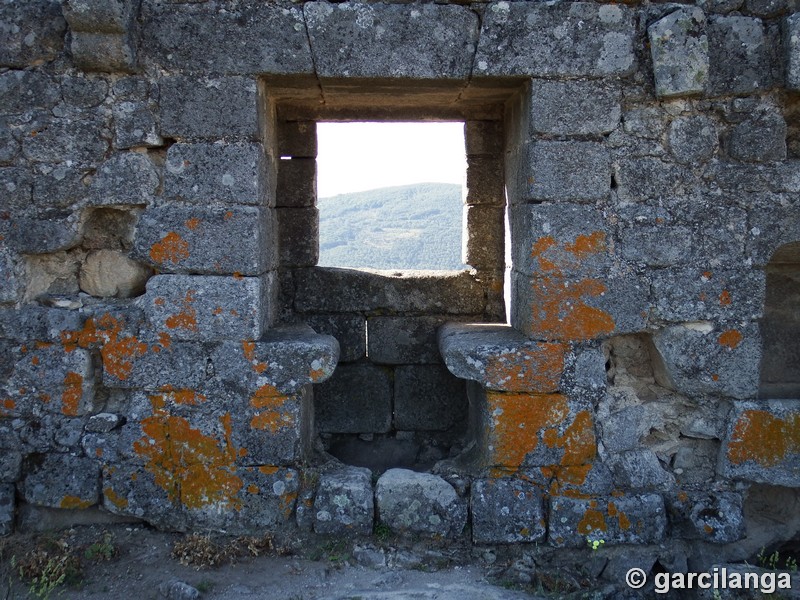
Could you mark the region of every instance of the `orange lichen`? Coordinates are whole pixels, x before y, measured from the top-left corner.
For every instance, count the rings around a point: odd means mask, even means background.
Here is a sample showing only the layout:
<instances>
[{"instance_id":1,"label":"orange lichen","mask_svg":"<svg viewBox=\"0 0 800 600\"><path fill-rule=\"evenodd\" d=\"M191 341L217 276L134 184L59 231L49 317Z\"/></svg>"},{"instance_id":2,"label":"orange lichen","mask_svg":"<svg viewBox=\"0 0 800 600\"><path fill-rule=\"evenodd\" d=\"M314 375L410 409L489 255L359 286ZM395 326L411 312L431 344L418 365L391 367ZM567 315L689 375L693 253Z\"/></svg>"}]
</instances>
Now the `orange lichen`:
<instances>
[{"instance_id":1,"label":"orange lichen","mask_svg":"<svg viewBox=\"0 0 800 600\"><path fill-rule=\"evenodd\" d=\"M736 348L741 342L743 338L742 334L738 330L733 329L727 330L719 335L718 341L721 345L726 347L732 350Z\"/></svg>"},{"instance_id":2,"label":"orange lichen","mask_svg":"<svg viewBox=\"0 0 800 600\"><path fill-rule=\"evenodd\" d=\"M79 406L83 391L83 378L80 374L70 371L65 376L63 384L64 388L62 394L62 413L67 416L77 416L79 412Z\"/></svg>"},{"instance_id":3,"label":"orange lichen","mask_svg":"<svg viewBox=\"0 0 800 600\"><path fill-rule=\"evenodd\" d=\"M560 344L541 344L535 349L525 349L518 352L514 352L492 356L488 359L485 370L486 386L490 388L521 392L548 393L557 390L564 367L564 358L568 349L566 345Z\"/></svg>"},{"instance_id":4,"label":"orange lichen","mask_svg":"<svg viewBox=\"0 0 800 600\"><path fill-rule=\"evenodd\" d=\"M169 400L175 404L179 405L196 406L207 401L206 396L191 389L179 389L175 390L168 387L162 389L162 394L150 396L150 399L155 411L163 409L166 404L166 400Z\"/></svg>"},{"instance_id":5,"label":"orange lichen","mask_svg":"<svg viewBox=\"0 0 800 600\"><path fill-rule=\"evenodd\" d=\"M721 306L727 306L731 304L732 300L730 292L728 290L724 290L720 293L719 300Z\"/></svg>"},{"instance_id":6,"label":"orange lichen","mask_svg":"<svg viewBox=\"0 0 800 600\"><path fill-rule=\"evenodd\" d=\"M127 498L123 497L118 494L110 487L106 487L103 491L105 497L116 507L121 510L127 508L129 503Z\"/></svg>"},{"instance_id":7,"label":"orange lichen","mask_svg":"<svg viewBox=\"0 0 800 600\"><path fill-rule=\"evenodd\" d=\"M588 508L579 522L577 526L577 531L582 535L588 535L593 532L607 530L607 526L603 512L597 508L597 501L591 501Z\"/></svg>"},{"instance_id":8,"label":"orange lichen","mask_svg":"<svg viewBox=\"0 0 800 600\"><path fill-rule=\"evenodd\" d=\"M247 488L248 493L253 494L259 494L260 490L259 487L253 484L249 484Z\"/></svg>"},{"instance_id":9,"label":"orange lichen","mask_svg":"<svg viewBox=\"0 0 800 600\"><path fill-rule=\"evenodd\" d=\"M264 385L257 390L250 400L251 406L257 410L251 418L250 424L253 429L266 430L274 434L281 430L294 426L295 422L295 416L287 410L286 403L290 399L286 396L280 395L274 387L269 385Z\"/></svg>"},{"instance_id":10,"label":"orange lichen","mask_svg":"<svg viewBox=\"0 0 800 600\"><path fill-rule=\"evenodd\" d=\"M136 337L123 335L124 322L105 313L96 322L94 318L89 318L81 330L70 330L62 332L61 337L62 344L66 352L71 352L78 348L90 348L99 346L104 368L108 373L121 380L127 379L133 369L133 361L144 354L147 350L147 345L138 341Z\"/></svg>"},{"instance_id":11,"label":"orange lichen","mask_svg":"<svg viewBox=\"0 0 800 600\"><path fill-rule=\"evenodd\" d=\"M258 361L255 357L255 342L246 340L242 342L243 353L246 360L251 363L253 369L256 373L261 374L267 369L268 364Z\"/></svg>"},{"instance_id":12,"label":"orange lichen","mask_svg":"<svg viewBox=\"0 0 800 600\"><path fill-rule=\"evenodd\" d=\"M68 495L63 497L59 505L63 509L86 509L94 504L91 500L84 500L78 497Z\"/></svg>"},{"instance_id":13,"label":"orange lichen","mask_svg":"<svg viewBox=\"0 0 800 600\"><path fill-rule=\"evenodd\" d=\"M189 245L177 232L168 232L160 241L153 244L150 250L149 255L153 262L160 265L169 262L177 265L180 261L189 257Z\"/></svg>"},{"instance_id":14,"label":"orange lichen","mask_svg":"<svg viewBox=\"0 0 800 600\"><path fill-rule=\"evenodd\" d=\"M737 465L747 462L753 462L765 468L773 467L793 456L800 454L800 414L787 415L785 419L773 415L767 411L751 409L743 412L735 424L727 450L727 457L730 462Z\"/></svg>"},{"instance_id":15,"label":"orange lichen","mask_svg":"<svg viewBox=\"0 0 800 600\"><path fill-rule=\"evenodd\" d=\"M165 321L165 325L171 329L177 329L179 328L194 332L198 331L197 313L192 305L195 299L195 292L192 290L187 290L183 302L183 308L180 312L170 316Z\"/></svg>"},{"instance_id":16,"label":"orange lichen","mask_svg":"<svg viewBox=\"0 0 800 600\"><path fill-rule=\"evenodd\" d=\"M199 226L201 222L201 220L200 219L196 217L192 217L185 222L186 227L191 230L196 230Z\"/></svg>"},{"instance_id":17,"label":"orange lichen","mask_svg":"<svg viewBox=\"0 0 800 600\"><path fill-rule=\"evenodd\" d=\"M235 461L237 454L231 440L231 418L228 413L219 418L225 434L223 443L191 426L186 418L158 413L142 420L141 425L144 436L134 443L134 451L147 461L144 467L154 475L156 484L164 489L171 500L180 502L187 507L196 509L213 504L223 503L238 510L242 504L237 495L243 486L241 478L236 475Z\"/></svg>"},{"instance_id":18,"label":"orange lichen","mask_svg":"<svg viewBox=\"0 0 800 600\"><path fill-rule=\"evenodd\" d=\"M260 473L267 475L273 475L277 473L279 469L278 467L272 466L259 466L258 469Z\"/></svg>"}]
</instances>

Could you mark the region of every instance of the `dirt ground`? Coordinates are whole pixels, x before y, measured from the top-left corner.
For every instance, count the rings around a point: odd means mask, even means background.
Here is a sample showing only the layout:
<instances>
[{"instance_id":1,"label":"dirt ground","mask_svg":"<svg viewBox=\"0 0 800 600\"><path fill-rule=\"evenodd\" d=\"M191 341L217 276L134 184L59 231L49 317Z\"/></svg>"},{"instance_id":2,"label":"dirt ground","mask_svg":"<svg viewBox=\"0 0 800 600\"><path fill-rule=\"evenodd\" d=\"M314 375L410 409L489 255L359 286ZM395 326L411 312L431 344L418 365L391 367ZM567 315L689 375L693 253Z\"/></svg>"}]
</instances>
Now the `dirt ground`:
<instances>
[{"instance_id":1,"label":"dirt ground","mask_svg":"<svg viewBox=\"0 0 800 600\"><path fill-rule=\"evenodd\" d=\"M501 580L508 566L490 555L477 556L466 546L390 540L364 545L353 539L273 539L191 537L161 532L139 524L116 524L104 526L84 526L58 532L13 535L2 540L0 599L37 598L89 599L94 598L180 599L193 597L178 586L166 587L177 580L198 590L200 599L340 600L350 599L373 600L485 600L537 597L534 581L516 573L517 583ZM66 578L51 588L65 570Z\"/></svg>"}]
</instances>

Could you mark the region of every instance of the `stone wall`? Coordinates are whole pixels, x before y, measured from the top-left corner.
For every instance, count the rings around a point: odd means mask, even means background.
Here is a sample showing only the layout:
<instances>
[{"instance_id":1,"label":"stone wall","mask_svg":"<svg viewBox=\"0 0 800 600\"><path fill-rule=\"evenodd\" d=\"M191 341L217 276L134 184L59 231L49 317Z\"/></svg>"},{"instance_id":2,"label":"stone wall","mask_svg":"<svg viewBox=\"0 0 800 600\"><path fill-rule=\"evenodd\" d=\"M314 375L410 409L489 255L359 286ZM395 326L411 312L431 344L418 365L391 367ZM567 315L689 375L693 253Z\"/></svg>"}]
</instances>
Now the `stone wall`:
<instances>
[{"instance_id":1,"label":"stone wall","mask_svg":"<svg viewBox=\"0 0 800 600\"><path fill-rule=\"evenodd\" d=\"M468 4L193 2L146 0L33 0L0 4L0 169L2 180L0 323L0 523L5 533L44 510L63 511L66 520L135 517L168 529L255 530L303 527L320 533L369 532L377 520L400 532L471 537L475 543L542 542L571 549L592 543L648 546L637 557L678 568L688 559L739 558L800 532L798 517L775 510L775 499L796 503L800 486L800 413L797 324L800 163L800 15L787 0L641 4L491 2ZM318 268L314 122L321 120L464 120L469 164L465 214L467 271L456 273L372 273ZM342 434L381 453L380 439L424 444L432 473L386 470L373 490L370 472L330 460L314 443L321 432L331 452ZM470 324L503 319L503 204L510 218L511 326ZM386 447L382 467L402 463Z\"/></svg>"}]
</instances>

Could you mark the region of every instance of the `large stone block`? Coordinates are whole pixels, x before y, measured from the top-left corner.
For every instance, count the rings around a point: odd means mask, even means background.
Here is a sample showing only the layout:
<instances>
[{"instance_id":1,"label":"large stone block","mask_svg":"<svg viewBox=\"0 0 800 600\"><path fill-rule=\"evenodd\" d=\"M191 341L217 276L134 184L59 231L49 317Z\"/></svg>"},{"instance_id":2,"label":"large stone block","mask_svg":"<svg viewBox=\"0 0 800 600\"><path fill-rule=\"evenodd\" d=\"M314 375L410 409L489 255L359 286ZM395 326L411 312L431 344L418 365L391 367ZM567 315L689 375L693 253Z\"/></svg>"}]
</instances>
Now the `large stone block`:
<instances>
[{"instance_id":1,"label":"large stone block","mask_svg":"<svg viewBox=\"0 0 800 600\"><path fill-rule=\"evenodd\" d=\"M467 157L466 188L463 194L465 204L472 206L476 205L501 207L505 205L503 160L498 157L481 157Z\"/></svg>"},{"instance_id":2,"label":"large stone block","mask_svg":"<svg viewBox=\"0 0 800 600\"><path fill-rule=\"evenodd\" d=\"M496 2L488 5L482 21L482 28L475 61L475 76L598 77L629 74L635 66L633 43L635 32L631 11L624 6L612 5L598 5L580 2L554 5L508 2Z\"/></svg>"},{"instance_id":3,"label":"large stone block","mask_svg":"<svg viewBox=\"0 0 800 600\"><path fill-rule=\"evenodd\" d=\"M754 320L761 317L763 310L763 301L765 290L765 275L763 271L750 269L707 269L689 268L663 269L654 273L652 280L653 302L653 316L666 321L685 322L708 320Z\"/></svg>"},{"instance_id":4,"label":"large stone block","mask_svg":"<svg viewBox=\"0 0 800 600\"><path fill-rule=\"evenodd\" d=\"M159 81L161 114L160 119L160 134L167 137L182 138L209 138L240 137L255 139L259 135L257 91L256 82L252 79L242 77L196 78L181 76L164 77ZM219 110L224 106L226 110Z\"/></svg>"},{"instance_id":5,"label":"large stone block","mask_svg":"<svg viewBox=\"0 0 800 600\"><path fill-rule=\"evenodd\" d=\"M280 208L276 209L278 225L278 249L280 264L284 267L296 267L315 266L319 259L319 212L316 207L309 208Z\"/></svg>"},{"instance_id":6,"label":"large stone block","mask_svg":"<svg viewBox=\"0 0 800 600\"><path fill-rule=\"evenodd\" d=\"M627 490L667 490L675 486L675 477L663 467L655 453L651 450L644 448L636 448L619 454L609 456L607 461L617 488Z\"/></svg>"},{"instance_id":7,"label":"large stone block","mask_svg":"<svg viewBox=\"0 0 800 600\"><path fill-rule=\"evenodd\" d=\"M347 312L388 311L445 314L464 314L473 315L483 313L485 305L485 293L480 283L468 272L431 274L420 272L409 271L399 275L375 272L334 268L314 268L301 270L295 275L297 284L295 306L299 312Z\"/></svg>"},{"instance_id":8,"label":"large stone block","mask_svg":"<svg viewBox=\"0 0 800 600\"><path fill-rule=\"evenodd\" d=\"M134 244L134 256L152 265L165 273L177 273L238 274L248 276L259 275L276 267L275 228L271 209L243 206L220 207L188 206L169 203L150 208L144 212L138 222Z\"/></svg>"},{"instance_id":9,"label":"large stone block","mask_svg":"<svg viewBox=\"0 0 800 600\"><path fill-rule=\"evenodd\" d=\"M340 365L330 379L315 389L315 421L319 432L336 433L385 433L391 429L393 388L389 370L369 364L358 363L350 365Z\"/></svg>"},{"instance_id":10,"label":"large stone block","mask_svg":"<svg viewBox=\"0 0 800 600\"><path fill-rule=\"evenodd\" d=\"M5 241L11 249L24 254L48 254L70 249L78 245L81 237L79 215L53 211L44 211L35 217L12 217L7 223L7 228L5 232Z\"/></svg>"},{"instance_id":11,"label":"large stone block","mask_svg":"<svg viewBox=\"0 0 800 600\"><path fill-rule=\"evenodd\" d=\"M697 262L697 245L694 233L692 228L678 225L670 225L640 226L634 225L620 228L618 250L620 256L631 263L653 267L669 267L681 265L693 264Z\"/></svg>"},{"instance_id":12,"label":"large stone block","mask_svg":"<svg viewBox=\"0 0 800 600\"><path fill-rule=\"evenodd\" d=\"M773 400L768 402L736 402L731 414L727 432L720 455L720 473L726 477L788 487L797 487L800 483L800 407L795 400L779 401Z\"/></svg>"},{"instance_id":13,"label":"large stone block","mask_svg":"<svg viewBox=\"0 0 800 600\"><path fill-rule=\"evenodd\" d=\"M22 68L52 60L62 51L67 25L62 13L61 2L57 0L33 0L20 3L16 2L4 3L0 6L0 57L0 63L3 67Z\"/></svg>"},{"instance_id":14,"label":"large stone block","mask_svg":"<svg viewBox=\"0 0 800 600\"><path fill-rule=\"evenodd\" d=\"M764 266L770 261L774 254L781 246L797 242L800 238L800 221L798 208L794 206L785 206L776 198L771 204L757 207L748 212L747 255L756 266Z\"/></svg>"},{"instance_id":15,"label":"large stone block","mask_svg":"<svg viewBox=\"0 0 800 600\"><path fill-rule=\"evenodd\" d=\"M27 502L41 506L72 509L87 508L98 503L100 496L100 468L97 462L89 458L64 454L48 454L42 458L40 463L33 464L21 485L23 496Z\"/></svg>"},{"instance_id":16,"label":"large stone block","mask_svg":"<svg viewBox=\"0 0 800 600\"><path fill-rule=\"evenodd\" d=\"M164 145L164 139L158 134L159 128L156 109L153 104L143 101L121 101L113 106L114 124L114 147L118 149L127 149L137 147L156 147Z\"/></svg>"},{"instance_id":17,"label":"large stone block","mask_svg":"<svg viewBox=\"0 0 800 600\"><path fill-rule=\"evenodd\" d=\"M702 94L708 84L709 68L709 51L708 40L705 30L706 20L704 12L699 7L681 7L647 27L657 95L664 98Z\"/></svg>"},{"instance_id":18,"label":"large stone block","mask_svg":"<svg viewBox=\"0 0 800 600\"><path fill-rule=\"evenodd\" d=\"M27 159L33 162L58 163L72 163L78 165L95 165L103 160L109 148L109 141L104 137L106 125L104 118L94 116L88 116L82 119L67 119L35 120L25 125L27 130L22 142L22 152Z\"/></svg>"},{"instance_id":19,"label":"large stone block","mask_svg":"<svg viewBox=\"0 0 800 600\"><path fill-rule=\"evenodd\" d=\"M283 121L278 123L277 137L278 155L282 158L316 158L318 148L316 132L316 122L312 121Z\"/></svg>"},{"instance_id":20,"label":"large stone block","mask_svg":"<svg viewBox=\"0 0 800 600\"><path fill-rule=\"evenodd\" d=\"M611 237L611 228L600 209L593 206L568 203L544 203L512 207L510 211L510 223L512 231L512 261L515 271L535 276L554 276L599 274L606 271L611 261L610 252L608 247Z\"/></svg>"},{"instance_id":21,"label":"large stone block","mask_svg":"<svg viewBox=\"0 0 800 600\"><path fill-rule=\"evenodd\" d=\"M346 2L341 4L309 3L303 7L317 75L322 78L337 77L435 79L467 79L470 74L473 55L478 37L478 16L465 6L424 4L414 6L401 4L367 4Z\"/></svg>"},{"instance_id":22,"label":"large stone block","mask_svg":"<svg viewBox=\"0 0 800 600\"><path fill-rule=\"evenodd\" d=\"M76 66L84 71L115 72L129 73L135 69L137 58L136 52L137 47L131 31L123 34L113 33L101 33L74 31L71 38L70 50Z\"/></svg>"},{"instance_id":23,"label":"large stone block","mask_svg":"<svg viewBox=\"0 0 800 600\"><path fill-rule=\"evenodd\" d=\"M347 467L342 469L321 475L313 507L314 515L314 529L316 533L344 536L355 535L369 535L373 532L374 508L371 473L367 468Z\"/></svg>"},{"instance_id":24,"label":"large stone block","mask_svg":"<svg viewBox=\"0 0 800 600\"><path fill-rule=\"evenodd\" d=\"M540 141L527 144L524 165L517 177L523 184L519 186L519 191L526 200L543 201L553 200L557 201L592 202L606 198L610 194L611 184L611 162L607 151L601 143L587 142Z\"/></svg>"},{"instance_id":25,"label":"large stone block","mask_svg":"<svg viewBox=\"0 0 800 600\"><path fill-rule=\"evenodd\" d=\"M259 338L271 322L274 305L271 295L274 287L272 273L261 277L218 276L156 275L149 280L142 304L148 319L155 331L166 334L176 340L254 340Z\"/></svg>"},{"instance_id":26,"label":"large stone block","mask_svg":"<svg viewBox=\"0 0 800 600\"><path fill-rule=\"evenodd\" d=\"M716 95L748 94L772 87L772 67L770 59L770 41L766 35L764 23L760 19L742 16L711 16L708 29L710 66L709 71L709 94Z\"/></svg>"},{"instance_id":27,"label":"large stone block","mask_svg":"<svg viewBox=\"0 0 800 600\"><path fill-rule=\"evenodd\" d=\"M281 2L266 4L257 0L246 0L232 10L211 4L179 3L156 4L147 2L143 11L143 53L157 63L168 69L199 73L246 74L312 74L314 70L302 9L293 3Z\"/></svg>"},{"instance_id":28,"label":"large stone block","mask_svg":"<svg viewBox=\"0 0 800 600\"><path fill-rule=\"evenodd\" d=\"M731 129L727 150L732 159L750 162L757 162L780 161L785 160L787 152L787 124L782 115L778 113L765 112L754 116L738 124Z\"/></svg>"},{"instance_id":29,"label":"large stone block","mask_svg":"<svg viewBox=\"0 0 800 600\"><path fill-rule=\"evenodd\" d=\"M409 535L430 535L452 538L459 537L467 521L467 501L458 496L454 488L442 478L432 474L415 472L403 469L389 469L378 480L375 493L379 520L390 527L393 532Z\"/></svg>"},{"instance_id":30,"label":"large stone block","mask_svg":"<svg viewBox=\"0 0 800 600\"><path fill-rule=\"evenodd\" d=\"M609 335L642 331L646 327L651 306L650 295L650 284L647 279L633 275L616 275L599 278L588 277L584 278L556 276L530 278L512 271L512 326L528 336L538 340L561 341L583 341L605 337Z\"/></svg>"},{"instance_id":31,"label":"large stone block","mask_svg":"<svg viewBox=\"0 0 800 600\"><path fill-rule=\"evenodd\" d=\"M683 164L691 165L706 161L712 157L718 149L719 141L718 131L713 120L705 115L694 115L696 116L681 117L674 119L670 125L668 135L670 150L677 161Z\"/></svg>"},{"instance_id":32,"label":"large stone block","mask_svg":"<svg viewBox=\"0 0 800 600\"><path fill-rule=\"evenodd\" d=\"M288 326L269 330L257 341L224 342L214 349L211 356L216 376L228 383L242 385L255 389L270 386L285 394L298 393L305 385L321 383L332 375L338 361L338 344L332 336L316 334L306 326Z\"/></svg>"},{"instance_id":33,"label":"large stone block","mask_svg":"<svg viewBox=\"0 0 800 600\"><path fill-rule=\"evenodd\" d=\"M465 384L447 371L442 365L416 365L414 366L401 366L395 369L394 392L394 429L401 430L445 431L466 422L468 403Z\"/></svg>"},{"instance_id":34,"label":"large stone block","mask_svg":"<svg viewBox=\"0 0 800 600\"><path fill-rule=\"evenodd\" d=\"M462 262L478 269L488 269L500 270L504 269L505 245L505 223L505 208L500 206L474 206L466 205L463 210L462 249Z\"/></svg>"},{"instance_id":35,"label":"large stone block","mask_svg":"<svg viewBox=\"0 0 800 600\"><path fill-rule=\"evenodd\" d=\"M331 335L338 341L340 349L339 362L351 362L359 360L366 356L366 319L360 315L334 314L323 314L319 315L309 315L304 321L318 333Z\"/></svg>"},{"instance_id":36,"label":"large stone block","mask_svg":"<svg viewBox=\"0 0 800 600\"><path fill-rule=\"evenodd\" d=\"M487 544L527 543L541 541L546 533L546 524L541 492L539 488L526 481L518 479L500 478L502 479L484 479L473 482L471 489L472 536L473 542Z\"/></svg>"},{"instance_id":37,"label":"large stone block","mask_svg":"<svg viewBox=\"0 0 800 600\"><path fill-rule=\"evenodd\" d=\"M603 540L605 544L651 544L660 542L664 537L667 523L664 499L659 494L646 494L635 496L606 497L590 499L561 497L551 498L548 543L557 547L585 547L587 542Z\"/></svg>"},{"instance_id":38,"label":"large stone block","mask_svg":"<svg viewBox=\"0 0 800 600\"><path fill-rule=\"evenodd\" d=\"M631 203L641 203L648 199L670 201L684 193L684 186L691 182L688 171L680 165L671 164L656 158L644 157L646 158L623 158L615 164L614 173L619 199Z\"/></svg>"},{"instance_id":39,"label":"large stone block","mask_svg":"<svg viewBox=\"0 0 800 600\"><path fill-rule=\"evenodd\" d=\"M316 160L305 158L281 159L278 165L278 173L276 197L276 205L280 207L313 207L317 200L317 173Z\"/></svg>"},{"instance_id":40,"label":"large stone block","mask_svg":"<svg viewBox=\"0 0 800 600\"><path fill-rule=\"evenodd\" d=\"M529 127L532 134L575 136L606 134L616 129L621 120L620 90L606 83L594 81L557 81L537 80L531 83Z\"/></svg>"},{"instance_id":41,"label":"large stone block","mask_svg":"<svg viewBox=\"0 0 800 600\"><path fill-rule=\"evenodd\" d=\"M135 337L123 336L115 337L113 329L104 333L112 339L102 347L101 353L103 360L103 382L105 386L113 388L132 388L150 390L155 390L168 386L183 388L198 387L206 378L205 365L209 357L201 344L190 342L173 342L167 337L162 338L162 344L148 344L140 341Z\"/></svg>"},{"instance_id":42,"label":"large stone block","mask_svg":"<svg viewBox=\"0 0 800 600\"><path fill-rule=\"evenodd\" d=\"M270 180L268 175L267 162L263 147L256 143L175 143L168 149L164 185L164 197L196 203L223 202L221 203L256 205L271 204Z\"/></svg>"},{"instance_id":43,"label":"large stone block","mask_svg":"<svg viewBox=\"0 0 800 600\"><path fill-rule=\"evenodd\" d=\"M124 463L104 468L102 482L102 506L113 514L136 517L141 519L146 518L147 522L157 527L173 531L184 531L189 527L185 508L178 503L179 491L171 488L165 470L171 463L169 455L165 455L166 461L159 469L148 470L137 464ZM176 462L182 460L177 457Z\"/></svg>"},{"instance_id":44,"label":"large stone block","mask_svg":"<svg viewBox=\"0 0 800 600\"><path fill-rule=\"evenodd\" d=\"M761 358L761 338L757 324L715 326L707 321L695 324L670 326L656 333L652 338L663 364L663 373L656 373L661 383L685 395L709 394L744 399L754 398L757 394L759 381L759 366Z\"/></svg>"},{"instance_id":45,"label":"large stone block","mask_svg":"<svg viewBox=\"0 0 800 600\"><path fill-rule=\"evenodd\" d=\"M535 342L508 326L502 325L448 323L441 327L438 334L440 352L448 369L457 377L478 382L484 388L501 391L544 393L551 393L559 390L559 383L564 367L568 346L564 344Z\"/></svg>"},{"instance_id":46,"label":"large stone block","mask_svg":"<svg viewBox=\"0 0 800 600\"><path fill-rule=\"evenodd\" d=\"M132 19L135 15L139 3L133 0L95 0L91 1L79 0L68 0L64 6L64 13L71 30L84 32L123 33L130 28Z\"/></svg>"},{"instance_id":47,"label":"large stone block","mask_svg":"<svg viewBox=\"0 0 800 600\"><path fill-rule=\"evenodd\" d=\"M591 463L596 453L593 411L590 402L573 400L559 394L541 394L511 393L476 390L473 386L471 402L479 423L478 439L481 467L489 469L492 474L515 472L520 468L586 465Z\"/></svg>"},{"instance_id":48,"label":"large stone block","mask_svg":"<svg viewBox=\"0 0 800 600\"><path fill-rule=\"evenodd\" d=\"M0 111L4 114L11 114L22 113L36 109L51 110L60 100L60 90L57 82L46 74L39 71L26 71L11 70L0 75Z\"/></svg>"},{"instance_id":49,"label":"large stone block","mask_svg":"<svg viewBox=\"0 0 800 600\"><path fill-rule=\"evenodd\" d=\"M146 154L135 152L125 152L115 154L101 165L96 174L92 179L89 188L89 202L94 205L139 205L150 204L153 200L161 182L160 172Z\"/></svg>"},{"instance_id":50,"label":"large stone block","mask_svg":"<svg viewBox=\"0 0 800 600\"><path fill-rule=\"evenodd\" d=\"M367 322L368 355L371 362L385 364L419 364L440 363L441 359L437 345L437 328L446 322L447 316L424 316L422 317L370 317Z\"/></svg>"},{"instance_id":51,"label":"large stone block","mask_svg":"<svg viewBox=\"0 0 800 600\"><path fill-rule=\"evenodd\" d=\"M667 500L671 526L684 538L699 539L718 544L734 543L745 537L745 519L743 511L743 499L740 493L723 491L710 493L696 492L680 492Z\"/></svg>"}]
</instances>

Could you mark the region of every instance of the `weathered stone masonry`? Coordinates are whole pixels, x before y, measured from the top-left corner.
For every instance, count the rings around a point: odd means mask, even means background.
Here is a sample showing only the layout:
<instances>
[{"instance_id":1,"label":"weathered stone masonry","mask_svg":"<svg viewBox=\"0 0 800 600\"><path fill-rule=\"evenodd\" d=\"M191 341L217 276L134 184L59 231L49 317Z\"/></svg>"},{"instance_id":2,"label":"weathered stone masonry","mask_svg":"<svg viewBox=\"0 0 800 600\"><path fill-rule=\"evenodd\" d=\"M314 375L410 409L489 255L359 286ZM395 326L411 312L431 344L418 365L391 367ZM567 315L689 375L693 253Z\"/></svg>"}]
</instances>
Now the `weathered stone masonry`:
<instances>
[{"instance_id":1,"label":"weathered stone masonry","mask_svg":"<svg viewBox=\"0 0 800 600\"><path fill-rule=\"evenodd\" d=\"M712 557L740 558L797 534L800 479L800 46L800 18L789 0L742 0L647 4L493 2L437 4L140 0L35 0L0 3L0 274L0 527L6 532L51 508L76 521L110 514L138 518L172 530L256 531L300 527L323 533L369 533L377 520L400 532L471 537L475 543L545 542L554 547L586 547L588 542L649 545L637 557L673 567ZM377 273L316 268L315 121L363 119L464 120L469 164L465 212L465 258L474 269L458 273ZM436 465L426 474L390 469L373 486L369 470L322 461L315 445L320 433L331 452L338 441L409 444ZM510 327L503 322L503 213L508 208L512 259Z\"/></svg>"}]
</instances>

